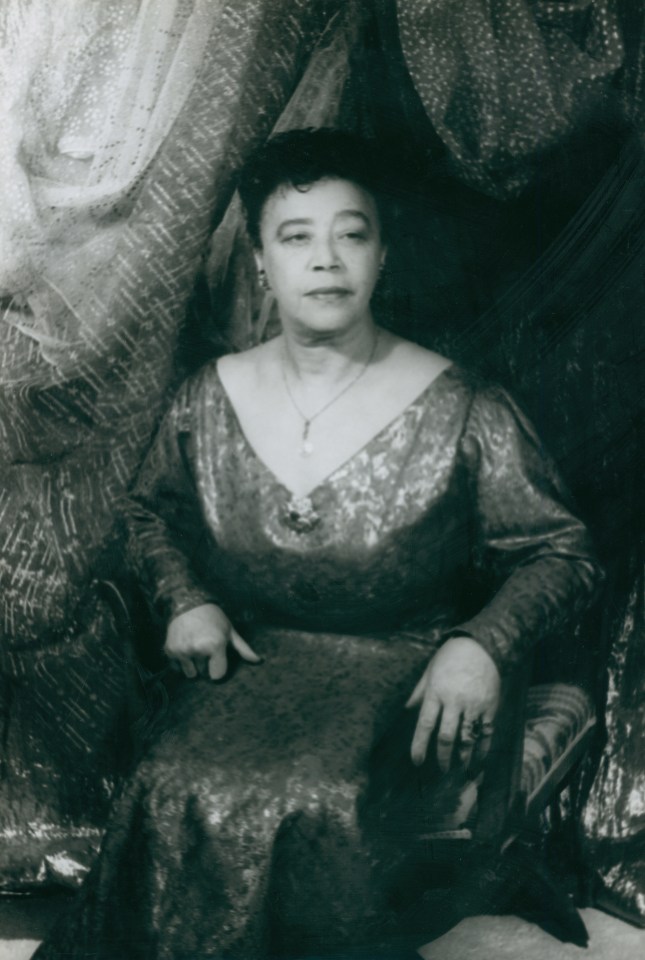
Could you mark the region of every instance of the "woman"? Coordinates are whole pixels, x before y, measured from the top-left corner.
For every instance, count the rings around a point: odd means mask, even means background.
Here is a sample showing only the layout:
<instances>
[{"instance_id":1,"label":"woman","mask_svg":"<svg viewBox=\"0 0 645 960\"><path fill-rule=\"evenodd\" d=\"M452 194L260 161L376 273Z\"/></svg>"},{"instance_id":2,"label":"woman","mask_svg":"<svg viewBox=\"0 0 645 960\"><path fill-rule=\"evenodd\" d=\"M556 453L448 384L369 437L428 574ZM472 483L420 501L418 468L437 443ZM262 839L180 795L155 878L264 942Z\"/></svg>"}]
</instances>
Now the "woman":
<instances>
[{"instance_id":1,"label":"woman","mask_svg":"<svg viewBox=\"0 0 645 960\"><path fill-rule=\"evenodd\" d=\"M269 141L246 166L240 187L261 280L277 299L282 335L244 353L209 363L181 389L160 430L128 506L133 563L165 633L165 653L189 678L176 692L158 735L115 810L97 869L70 917L61 924L37 956L166 957L170 958L316 956L375 943L396 928L396 895L414 852L414 835L451 816L460 799L448 787L433 809L431 791L443 770L449 784L478 769L492 731L504 673L527 657L534 643L589 600L597 575L584 528L562 503L560 484L526 422L503 391L480 383L446 359L376 327L369 304L387 255L387 209L379 198L373 148L344 133L296 130ZM408 742L402 741L404 706L413 721Z\"/></svg>"}]
</instances>

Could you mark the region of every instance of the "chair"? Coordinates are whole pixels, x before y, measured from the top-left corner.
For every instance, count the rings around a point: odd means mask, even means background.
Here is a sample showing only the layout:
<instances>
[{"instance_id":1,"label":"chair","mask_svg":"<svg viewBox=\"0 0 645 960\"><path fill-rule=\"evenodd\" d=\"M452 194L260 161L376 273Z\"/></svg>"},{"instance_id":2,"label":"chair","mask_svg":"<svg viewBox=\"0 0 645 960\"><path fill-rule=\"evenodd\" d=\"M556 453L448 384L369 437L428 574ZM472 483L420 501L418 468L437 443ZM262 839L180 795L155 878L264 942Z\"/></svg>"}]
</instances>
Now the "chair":
<instances>
[{"instance_id":1,"label":"chair","mask_svg":"<svg viewBox=\"0 0 645 960\"><path fill-rule=\"evenodd\" d=\"M547 925L553 934L584 947L589 939L581 918L542 861L525 842L539 833L539 817L571 780L590 746L596 723L595 707L587 693L573 684L545 683L530 687L528 668L517 670L506 682L507 689L485 773L475 800L460 809L460 821L418 837L427 863L450 865L456 877L439 906L440 921L432 932L435 939L468 915L499 911L511 905L520 888L526 888L548 913ZM523 737L517 736L517 729L523 729ZM424 909L417 903L415 912Z\"/></svg>"}]
</instances>

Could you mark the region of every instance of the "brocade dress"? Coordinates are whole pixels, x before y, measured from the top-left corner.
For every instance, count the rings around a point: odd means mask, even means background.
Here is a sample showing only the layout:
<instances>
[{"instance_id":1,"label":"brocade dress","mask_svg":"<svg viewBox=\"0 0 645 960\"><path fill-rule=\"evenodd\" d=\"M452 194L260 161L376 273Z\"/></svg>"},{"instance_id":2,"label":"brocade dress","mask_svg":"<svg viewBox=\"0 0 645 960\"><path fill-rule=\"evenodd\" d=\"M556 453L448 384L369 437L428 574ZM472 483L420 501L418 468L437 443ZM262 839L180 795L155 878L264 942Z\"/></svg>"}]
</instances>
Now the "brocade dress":
<instances>
[{"instance_id":1,"label":"brocade dress","mask_svg":"<svg viewBox=\"0 0 645 960\"><path fill-rule=\"evenodd\" d=\"M432 802L432 775L408 761L413 719L402 708L438 644L450 634L468 634L484 645L503 673L587 604L598 576L585 529L567 507L559 480L526 421L503 390L483 383L454 365L446 370L371 440L302 499L296 500L249 446L213 362L185 383L163 422L128 505L134 565L160 624L202 602L219 603L264 661L257 666L234 661L224 682L180 679L150 748L117 802L99 860L75 903L38 952L37 957L164 958L173 959L341 956L342 946L368 944L393 923L405 868L414 858L414 835L449 812Z\"/></svg>"}]
</instances>

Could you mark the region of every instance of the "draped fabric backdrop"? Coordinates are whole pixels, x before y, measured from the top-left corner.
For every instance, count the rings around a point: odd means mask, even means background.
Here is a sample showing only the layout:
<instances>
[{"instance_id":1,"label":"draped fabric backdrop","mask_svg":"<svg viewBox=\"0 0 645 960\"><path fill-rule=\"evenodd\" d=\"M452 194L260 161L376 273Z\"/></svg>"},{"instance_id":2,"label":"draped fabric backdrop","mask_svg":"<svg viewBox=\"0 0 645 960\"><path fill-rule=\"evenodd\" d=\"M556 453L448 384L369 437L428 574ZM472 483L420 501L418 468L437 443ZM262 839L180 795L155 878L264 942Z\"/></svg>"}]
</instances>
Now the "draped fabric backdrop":
<instances>
[{"instance_id":1,"label":"draped fabric backdrop","mask_svg":"<svg viewBox=\"0 0 645 960\"><path fill-rule=\"evenodd\" d=\"M559 461L598 540L609 574L601 629L580 634L581 663L556 666L576 676L584 664L602 703L607 656L610 663L606 745L581 821L586 854L605 904L645 922L642 851L645 772L636 739L643 730L642 563L636 533L638 347L645 261L643 211L643 13L627 0L348 0L68 0L7 0L0 14L0 359L0 527L1 665L0 884L10 888L49 881L78 883L93 855L115 785L127 762L128 693L134 678L133 656L96 580L122 574L118 499L131 482L178 378L211 354L252 344L274 328L276 316L259 294L234 188L234 170L252 147L276 128L337 123L381 136L423 158L397 188L400 230L377 301L381 322L499 378L517 393ZM558 651L538 651L538 669L555 669Z\"/></svg>"},{"instance_id":2,"label":"draped fabric backdrop","mask_svg":"<svg viewBox=\"0 0 645 960\"><path fill-rule=\"evenodd\" d=\"M9 122L2 140L2 248L11 254L3 261L1 428L2 471L2 674L3 678L2 879L9 887L55 877L77 879L88 841L96 840L125 750L123 711L128 671L127 650L92 580L120 567L118 499L133 478L176 377L174 352L190 292L213 222L221 218L233 191L232 173L249 149L270 131L287 102L329 17L324 5L295 0L239 2L145 0L139 4L119 0L67 3L11 1L3 11L2 93Z\"/></svg>"}]
</instances>

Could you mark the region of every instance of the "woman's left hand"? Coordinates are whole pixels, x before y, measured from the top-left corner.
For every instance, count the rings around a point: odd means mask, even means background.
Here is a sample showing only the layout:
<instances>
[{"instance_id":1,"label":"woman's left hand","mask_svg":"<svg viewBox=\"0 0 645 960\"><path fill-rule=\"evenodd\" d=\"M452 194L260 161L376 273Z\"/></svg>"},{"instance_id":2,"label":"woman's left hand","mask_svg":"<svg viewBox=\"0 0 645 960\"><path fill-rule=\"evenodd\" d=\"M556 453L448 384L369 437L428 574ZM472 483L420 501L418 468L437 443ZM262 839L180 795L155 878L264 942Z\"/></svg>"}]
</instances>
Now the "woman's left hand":
<instances>
[{"instance_id":1,"label":"woman's left hand","mask_svg":"<svg viewBox=\"0 0 645 960\"><path fill-rule=\"evenodd\" d=\"M406 705L411 708L420 704L419 715L412 742L411 753L413 762L418 766L424 762L431 737L437 725L437 761L442 772L448 770L457 749L460 762L467 766L471 761L473 749L477 744L478 755L483 757L489 747L495 717L499 704L501 680L498 668L491 657L478 642L468 636L449 638L434 655Z\"/></svg>"}]
</instances>

